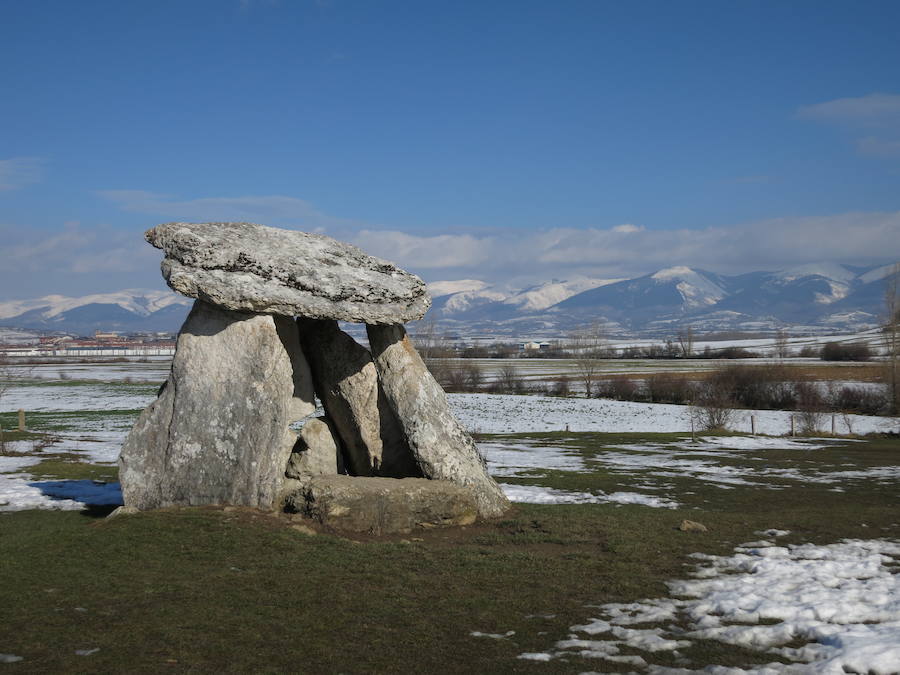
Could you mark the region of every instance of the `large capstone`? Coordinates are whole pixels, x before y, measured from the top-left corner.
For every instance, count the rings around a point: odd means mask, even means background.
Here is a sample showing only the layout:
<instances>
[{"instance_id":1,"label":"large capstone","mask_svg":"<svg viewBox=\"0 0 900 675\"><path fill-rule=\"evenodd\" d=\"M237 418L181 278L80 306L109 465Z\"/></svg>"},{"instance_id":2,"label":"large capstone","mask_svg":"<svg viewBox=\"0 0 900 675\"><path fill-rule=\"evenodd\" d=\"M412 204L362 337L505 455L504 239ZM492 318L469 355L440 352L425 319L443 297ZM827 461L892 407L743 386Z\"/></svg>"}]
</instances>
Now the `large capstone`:
<instances>
[{"instance_id":1,"label":"large capstone","mask_svg":"<svg viewBox=\"0 0 900 675\"><path fill-rule=\"evenodd\" d=\"M480 515L486 517L497 517L509 508L509 502L498 485L488 474L485 463L472 439L452 414L444 391L432 376L410 341L402 325L371 326L367 327L371 351L383 390L403 429L408 443L419 467L426 478L453 482L471 489L477 502Z\"/></svg>"},{"instance_id":2,"label":"large capstone","mask_svg":"<svg viewBox=\"0 0 900 675\"><path fill-rule=\"evenodd\" d=\"M280 496L286 466L297 437L288 426L314 411L314 401L309 373L293 320L284 317L228 311L198 300L194 306L179 335L171 372L156 401L143 412L124 443L119 462L124 504L142 509L179 505L226 504L271 508Z\"/></svg>"},{"instance_id":3,"label":"large capstone","mask_svg":"<svg viewBox=\"0 0 900 675\"><path fill-rule=\"evenodd\" d=\"M183 294L232 310L380 324L394 324L422 318L431 303L423 281L384 260L368 255L358 248L323 235L286 230L248 223L175 223L160 224L145 233L147 241L166 252L161 271L171 288Z\"/></svg>"},{"instance_id":4,"label":"large capstone","mask_svg":"<svg viewBox=\"0 0 900 675\"><path fill-rule=\"evenodd\" d=\"M316 392L341 439L347 468L351 474L358 476L421 476L405 438L403 431L379 384L376 369L369 351L340 329L336 321L299 318L297 322L301 343L310 363Z\"/></svg>"}]
</instances>

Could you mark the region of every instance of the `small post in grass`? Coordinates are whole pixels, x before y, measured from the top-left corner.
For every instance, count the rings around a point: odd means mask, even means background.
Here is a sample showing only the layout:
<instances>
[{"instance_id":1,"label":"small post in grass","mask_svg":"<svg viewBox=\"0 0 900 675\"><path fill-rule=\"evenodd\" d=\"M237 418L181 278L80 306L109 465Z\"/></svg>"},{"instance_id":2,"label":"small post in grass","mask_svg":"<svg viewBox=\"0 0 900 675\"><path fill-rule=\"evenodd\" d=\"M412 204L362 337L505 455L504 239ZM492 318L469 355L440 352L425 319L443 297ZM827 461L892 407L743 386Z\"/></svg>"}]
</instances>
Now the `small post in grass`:
<instances>
[{"instance_id":1,"label":"small post in grass","mask_svg":"<svg viewBox=\"0 0 900 675\"><path fill-rule=\"evenodd\" d=\"M831 419L831 433L833 436L836 435L836 418L835 414L832 414Z\"/></svg>"},{"instance_id":2,"label":"small post in grass","mask_svg":"<svg viewBox=\"0 0 900 675\"><path fill-rule=\"evenodd\" d=\"M26 431L26 427L25 412L23 409L18 409L18 431L22 432Z\"/></svg>"},{"instance_id":3,"label":"small post in grass","mask_svg":"<svg viewBox=\"0 0 900 675\"><path fill-rule=\"evenodd\" d=\"M755 436L756 434L756 418L755 414L750 416L751 424L751 434Z\"/></svg>"},{"instance_id":4,"label":"small post in grass","mask_svg":"<svg viewBox=\"0 0 900 675\"><path fill-rule=\"evenodd\" d=\"M694 418L692 414L691 419L691 441L692 443L696 443L695 435L695 431Z\"/></svg>"}]
</instances>

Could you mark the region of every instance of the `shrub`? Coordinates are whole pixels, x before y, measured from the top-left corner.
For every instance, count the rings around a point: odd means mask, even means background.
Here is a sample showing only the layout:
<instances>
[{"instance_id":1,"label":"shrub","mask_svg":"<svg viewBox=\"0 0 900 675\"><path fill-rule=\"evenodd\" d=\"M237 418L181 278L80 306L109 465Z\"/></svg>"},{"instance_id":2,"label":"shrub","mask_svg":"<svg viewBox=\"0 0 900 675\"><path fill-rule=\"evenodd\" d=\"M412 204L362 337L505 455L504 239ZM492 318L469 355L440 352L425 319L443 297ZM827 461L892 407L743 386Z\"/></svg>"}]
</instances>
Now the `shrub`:
<instances>
[{"instance_id":1,"label":"shrub","mask_svg":"<svg viewBox=\"0 0 900 675\"><path fill-rule=\"evenodd\" d=\"M832 394L831 407L835 410L843 412L849 412L870 415L876 415L888 406L887 393L881 389L865 388L858 386L843 386Z\"/></svg>"},{"instance_id":2,"label":"shrub","mask_svg":"<svg viewBox=\"0 0 900 675\"><path fill-rule=\"evenodd\" d=\"M549 389L550 395L561 397L568 397L570 394L570 382L569 378L565 376L561 376L552 383Z\"/></svg>"},{"instance_id":3,"label":"shrub","mask_svg":"<svg viewBox=\"0 0 900 675\"><path fill-rule=\"evenodd\" d=\"M872 351L868 344L864 343L848 343L828 342L822 348L820 354L820 358L825 361L869 361L872 356Z\"/></svg>"},{"instance_id":4,"label":"shrub","mask_svg":"<svg viewBox=\"0 0 900 675\"><path fill-rule=\"evenodd\" d=\"M626 400L631 401L638 400L638 385L635 381L625 378L615 378L599 382L595 388L595 397L600 398L609 398L619 400Z\"/></svg>"},{"instance_id":5,"label":"shrub","mask_svg":"<svg viewBox=\"0 0 900 675\"><path fill-rule=\"evenodd\" d=\"M705 430L720 430L725 428L734 415L735 402L725 380L718 380L711 378L706 381L698 383L695 388L691 410L691 415L696 425Z\"/></svg>"},{"instance_id":6,"label":"shrub","mask_svg":"<svg viewBox=\"0 0 900 675\"><path fill-rule=\"evenodd\" d=\"M651 374L646 380L644 384L647 400L653 402L681 404L690 400L692 391L688 381L683 377L666 373Z\"/></svg>"}]
</instances>

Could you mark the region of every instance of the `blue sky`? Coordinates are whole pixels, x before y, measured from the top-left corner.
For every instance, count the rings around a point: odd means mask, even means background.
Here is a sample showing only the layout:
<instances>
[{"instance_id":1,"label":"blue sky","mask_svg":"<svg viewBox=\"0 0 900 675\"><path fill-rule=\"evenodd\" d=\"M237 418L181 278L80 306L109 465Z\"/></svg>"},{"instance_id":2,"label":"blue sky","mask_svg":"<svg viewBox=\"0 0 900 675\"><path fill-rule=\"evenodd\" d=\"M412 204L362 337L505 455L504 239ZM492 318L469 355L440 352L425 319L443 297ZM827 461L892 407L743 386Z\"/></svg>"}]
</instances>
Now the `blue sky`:
<instances>
[{"instance_id":1,"label":"blue sky","mask_svg":"<svg viewBox=\"0 0 900 675\"><path fill-rule=\"evenodd\" d=\"M141 240L143 229L167 220L245 220L329 234L361 245L431 280L461 278L520 281L532 278L635 275L682 263L725 273L827 260L874 266L900 257L900 2L510 2L333 0L49 1L6 1L0 10L0 299L159 286L158 253Z\"/></svg>"}]
</instances>

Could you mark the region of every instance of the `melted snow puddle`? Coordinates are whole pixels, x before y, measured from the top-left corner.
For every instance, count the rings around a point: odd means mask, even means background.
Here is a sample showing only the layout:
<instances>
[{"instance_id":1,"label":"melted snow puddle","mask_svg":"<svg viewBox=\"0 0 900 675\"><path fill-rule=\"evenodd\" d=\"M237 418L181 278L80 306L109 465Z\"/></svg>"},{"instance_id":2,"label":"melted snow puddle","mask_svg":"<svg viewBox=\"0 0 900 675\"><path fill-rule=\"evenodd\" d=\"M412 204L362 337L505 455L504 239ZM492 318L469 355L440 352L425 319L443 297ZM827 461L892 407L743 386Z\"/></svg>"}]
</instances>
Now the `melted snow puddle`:
<instances>
[{"instance_id":1,"label":"melted snow puddle","mask_svg":"<svg viewBox=\"0 0 900 675\"><path fill-rule=\"evenodd\" d=\"M615 503L620 504L637 504L657 508L678 508L680 504L672 500L631 492L617 492L609 494L603 493L597 494L566 491L547 487L530 485L517 485L501 483L500 486L510 501L520 503L553 504Z\"/></svg>"},{"instance_id":2,"label":"melted snow puddle","mask_svg":"<svg viewBox=\"0 0 900 675\"><path fill-rule=\"evenodd\" d=\"M581 455L575 449L543 445L527 442L511 443L479 443L478 447L487 462L489 473L495 476L512 477L536 470L552 469L566 471L586 472L587 468Z\"/></svg>"},{"instance_id":3,"label":"melted snow puddle","mask_svg":"<svg viewBox=\"0 0 900 675\"><path fill-rule=\"evenodd\" d=\"M87 480L65 480L35 481L21 470L40 462L43 458L34 456L18 457L0 456L0 511L14 511L34 509L69 510L82 510L86 504L97 505L117 505L123 503L119 483L104 483Z\"/></svg>"},{"instance_id":4,"label":"melted snow puddle","mask_svg":"<svg viewBox=\"0 0 900 675\"><path fill-rule=\"evenodd\" d=\"M771 663L746 670L709 666L704 672L723 673L840 673L849 672L896 673L900 658L900 542L885 540L848 540L825 546L807 544L782 547L768 540L737 547L734 556L692 555L702 562L689 580L678 580L667 583L674 598L648 599L633 603L614 603L598 606L600 618L590 618L587 624L571 626L569 639L558 641L549 651L520 653L520 659L546 661L574 654L648 668L652 674L697 672L652 666L652 653L659 651L677 652L698 639L713 640L787 658L791 663ZM678 621L689 626L642 629L629 626ZM787 534L784 530L769 530L759 533L771 537ZM620 654L621 647L642 651L644 655ZM784 647L797 639L808 643L800 648Z\"/></svg>"}]
</instances>

